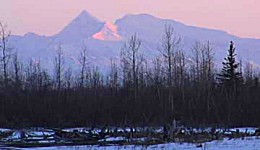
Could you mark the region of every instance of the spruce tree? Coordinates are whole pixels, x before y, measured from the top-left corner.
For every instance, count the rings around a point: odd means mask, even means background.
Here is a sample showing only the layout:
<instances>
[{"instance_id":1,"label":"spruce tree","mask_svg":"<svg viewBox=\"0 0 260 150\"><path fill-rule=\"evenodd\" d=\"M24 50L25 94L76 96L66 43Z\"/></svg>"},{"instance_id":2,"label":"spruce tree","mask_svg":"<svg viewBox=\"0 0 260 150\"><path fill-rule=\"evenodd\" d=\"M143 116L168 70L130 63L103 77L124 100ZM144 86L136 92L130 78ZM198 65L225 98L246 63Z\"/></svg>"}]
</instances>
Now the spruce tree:
<instances>
[{"instance_id":1,"label":"spruce tree","mask_svg":"<svg viewBox=\"0 0 260 150\"><path fill-rule=\"evenodd\" d=\"M221 84L229 88L234 88L242 81L241 72L239 72L239 66L240 64L236 62L236 58L235 60L236 55L235 50L234 44L231 40L230 45L228 50L228 54L226 58L224 58L224 62L222 62L223 66L221 73L220 72L219 77Z\"/></svg>"}]
</instances>

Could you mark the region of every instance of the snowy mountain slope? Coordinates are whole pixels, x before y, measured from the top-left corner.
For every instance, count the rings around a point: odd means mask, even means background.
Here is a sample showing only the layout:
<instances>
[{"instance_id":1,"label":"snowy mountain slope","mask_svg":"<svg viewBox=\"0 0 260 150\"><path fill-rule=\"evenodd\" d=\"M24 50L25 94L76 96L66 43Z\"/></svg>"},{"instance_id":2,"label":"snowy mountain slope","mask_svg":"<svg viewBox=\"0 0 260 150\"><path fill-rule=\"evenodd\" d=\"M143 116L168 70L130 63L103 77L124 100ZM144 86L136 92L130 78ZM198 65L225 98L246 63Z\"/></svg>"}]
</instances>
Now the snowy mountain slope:
<instances>
[{"instance_id":1,"label":"snowy mountain slope","mask_svg":"<svg viewBox=\"0 0 260 150\"><path fill-rule=\"evenodd\" d=\"M118 33L118 28L115 24L108 22L103 26L103 27L100 32L97 33L92 36L93 38L98 40L113 41L118 41L122 40L122 38Z\"/></svg>"},{"instance_id":2,"label":"snowy mountain slope","mask_svg":"<svg viewBox=\"0 0 260 150\"><path fill-rule=\"evenodd\" d=\"M107 23L100 21L91 15L87 11L83 11L80 15L75 18L71 23L58 33L56 35L48 37L29 33L23 36L12 36L11 41L13 48L17 50L20 57L26 60L33 58L34 59L40 59L43 65L47 68L52 68L53 62L57 48L60 44L64 51L64 55L66 58L66 65L73 67L78 65L77 60L82 49L83 45L87 45L88 53L92 65L96 65L107 69L110 63L110 58L119 58L121 48L124 42L132 35L136 33L142 41L141 49L143 54L149 57L153 57L158 55L158 47L162 38L165 25L171 25L177 34L181 36L183 40L183 48L186 54L190 54L192 45L197 41L210 41L214 46L216 53L215 52L216 61L220 64L225 56L228 47L229 41L233 40L236 45L239 58L242 58L255 64L260 64L260 39L241 38L234 36L223 31L189 26L173 20L157 18L153 16L145 14L135 15L127 15L115 21L115 23Z\"/></svg>"},{"instance_id":3,"label":"snowy mountain slope","mask_svg":"<svg viewBox=\"0 0 260 150\"><path fill-rule=\"evenodd\" d=\"M246 60L251 60L259 64L260 64L260 59L256 56L260 56L260 40L258 39L242 38L232 35L220 30L209 29L191 26L186 25L175 21L174 20L164 19L157 18L153 16L145 14L138 15L127 15L120 19L115 22L118 27L119 33L124 37L129 37L132 33L137 33L142 40L152 44L159 43L163 35L165 25L171 25L174 29L176 34L183 38L183 47L189 55L191 48L196 41L210 41L213 45L216 51L215 56L216 54L216 61L218 62L222 61L226 54L229 42L231 40L235 42L239 56Z\"/></svg>"}]
</instances>

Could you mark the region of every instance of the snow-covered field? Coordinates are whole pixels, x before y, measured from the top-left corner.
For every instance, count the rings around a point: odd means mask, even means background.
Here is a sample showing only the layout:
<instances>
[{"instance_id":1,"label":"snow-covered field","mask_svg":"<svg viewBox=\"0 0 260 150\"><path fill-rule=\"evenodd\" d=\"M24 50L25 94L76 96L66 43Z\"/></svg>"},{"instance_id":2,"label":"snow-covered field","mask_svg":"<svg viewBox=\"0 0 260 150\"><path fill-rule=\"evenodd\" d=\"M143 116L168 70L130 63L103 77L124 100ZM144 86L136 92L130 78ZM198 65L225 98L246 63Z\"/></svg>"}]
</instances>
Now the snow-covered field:
<instances>
[{"instance_id":1,"label":"snow-covered field","mask_svg":"<svg viewBox=\"0 0 260 150\"><path fill-rule=\"evenodd\" d=\"M105 150L134 150L132 149L142 150L146 149L151 150L155 149L174 150L260 150L260 143L259 128L247 127L242 128L233 128L227 129L219 128L214 131L220 134L225 136L221 140L217 140L199 144L181 142L183 143L169 143L146 146L136 145L132 145L118 146L121 142L119 141L128 141L129 139L123 134L120 136L108 135L99 139L94 145L76 146L56 146L48 147L16 148L26 146L26 142L28 143L32 142L37 143L47 143L47 145L42 145L40 146L54 145L59 143L66 139L66 137L59 137L62 139L57 138L58 135L56 135L54 130L41 128L35 128L19 130L4 129L0 129L2 136L8 136L5 138L2 137L0 145L0 149L6 149L29 150L83 150L87 149L94 150L98 149ZM98 135L101 133L101 129L97 128L92 129L88 128L71 128L67 129L62 129L66 133L70 135L77 135L74 133L84 133L88 136L91 131L92 135ZM183 128L183 134L189 134L187 135L196 134L209 133L213 130L210 128L194 128L190 129L186 128ZM141 137L131 139L131 140L136 142L140 144L142 143L145 144L147 140L152 140L155 138ZM125 132L127 133L131 131L130 128L115 128L117 131L117 133ZM135 128L135 132L139 133L144 133L149 128L147 127L143 128ZM161 127L156 128L151 128L150 130L159 134L163 132ZM14 146L17 141L17 147L6 147L10 142L14 144ZM99 146L104 144L110 146ZM238 134L238 132L240 136L234 136ZM236 137L243 137L241 138L234 138ZM115 130L110 130L113 131L115 132ZM132 144L127 142L125 143ZM19 147L19 143L21 144Z\"/></svg>"},{"instance_id":2,"label":"snow-covered field","mask_svg":"<svg viewBox=\"0 0 260 150\"><path fill-rule=\"evenodd\" d=\"M231 139L231 140L227 139L205 143L201 145L182 143L172 143L155 145L146 147L142 146L136 146L132 145L124 146L77 146L70 146L64 147L66 146L59 147L39 148L28 148L23 150L83 150L87 149L94 150L98 149L103 150L135 150L142 150L146 149L151 150L157 149L168 150L260 150L260 138L258 137L246 137L248 138L235 139Z\"/></svg>"}]
</instances>

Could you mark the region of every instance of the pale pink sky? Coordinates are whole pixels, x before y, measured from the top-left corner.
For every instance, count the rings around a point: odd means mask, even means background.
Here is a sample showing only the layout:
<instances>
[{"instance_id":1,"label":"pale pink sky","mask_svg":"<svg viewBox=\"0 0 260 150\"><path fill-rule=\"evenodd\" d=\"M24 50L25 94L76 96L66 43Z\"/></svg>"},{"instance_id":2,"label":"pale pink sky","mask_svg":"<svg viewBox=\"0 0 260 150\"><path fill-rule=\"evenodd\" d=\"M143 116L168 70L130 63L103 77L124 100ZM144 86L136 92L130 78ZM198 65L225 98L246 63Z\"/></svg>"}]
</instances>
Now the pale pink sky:
<instances>
[{"instance_id":1,"label":"pale pink sky","mask_svg":"<svg viewBox=\"0 0 260 150\"><path fill-rule=\"evenodd\" d=\"M190 25L224 30L230 33L243 37L255 37L260 38L260 0L0 0L0 20L8 24L13 34L23 34L27 32L35 32L39 34L50 35L57 33L83 10L86 10L101 20L106 21L112 21L125 15L131 13L135 14L142 13L148 13L161 18L173 19L184 23Z\"/></svg>"}]
</instances>

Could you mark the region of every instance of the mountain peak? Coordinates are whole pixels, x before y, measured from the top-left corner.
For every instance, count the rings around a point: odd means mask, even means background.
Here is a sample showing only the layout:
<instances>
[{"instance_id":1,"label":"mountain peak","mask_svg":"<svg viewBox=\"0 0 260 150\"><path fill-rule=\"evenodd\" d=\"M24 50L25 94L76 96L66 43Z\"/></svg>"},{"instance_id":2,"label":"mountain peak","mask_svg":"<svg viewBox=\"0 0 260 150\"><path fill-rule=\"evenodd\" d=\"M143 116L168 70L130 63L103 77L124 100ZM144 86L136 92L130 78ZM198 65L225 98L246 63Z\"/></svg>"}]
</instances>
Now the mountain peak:
<instances>
[{"instance_id":1,"label":"mountain peak","mask_svg":"<svg viewBox=\"0 0 260 150\"><path fill-rule=\"evenodd\" d=\"M85 10L83 10L76 18L60 32L57 36L63 39L76 39L74 40L88 38L92 36L94 34L101 30L104 24L105 23L99 20L95 17L93 16Z\"/></svg>"},{"instance_id":2,"label":"mountain peak","mask_svg":"<svg viewBox=\"0 0 260 150\"><path fill-rule=\"evenodd\" d=\"M184 24L174 20L170 19L166 19L160 18L156 16L154 16L150 14L142 13L144 14L127 14L121 18L117 20L115 24L120 24L120 22L130 22L135 23L133 22L138 23L146 23L148 24L158 22L164 22L164 24L172 23L181 25L185 25Z\"/></svg>"},{"instance_id":3,"label":"mountain peak","mask_svg":"<svg viewBox=\"0 0 260 150\"><path fill-rule=\"evenodd\" d=\"M156 17L149 14L126 14L126 15L116 21L116 24L122 20L136 20L134 21L139 20L137 21L144 20L148 20L152 21L160 19Z\"/></svg>"},{"instance_id":4,"label":"mountain peak","mask_svg":"<svg viewBox=\"0 0 260 150\"><path fill-rule=\"evenodd\" d=\"M80 14L81 15L85 15L83 14L87 15L90 15L90 13L86 10L82 10Z\"/></svg>"},{"instance_id":5,"label":"mountain peak","mask_svg":"<svg viewBox=\"0 0 260 150\"><path fill-rule=\"evenodd\" d=\"M89 11L83 10L74 20L88 19L92 19L97 21L101 21L99 20L88 12Z\"/></svg>"}]
</instances>

